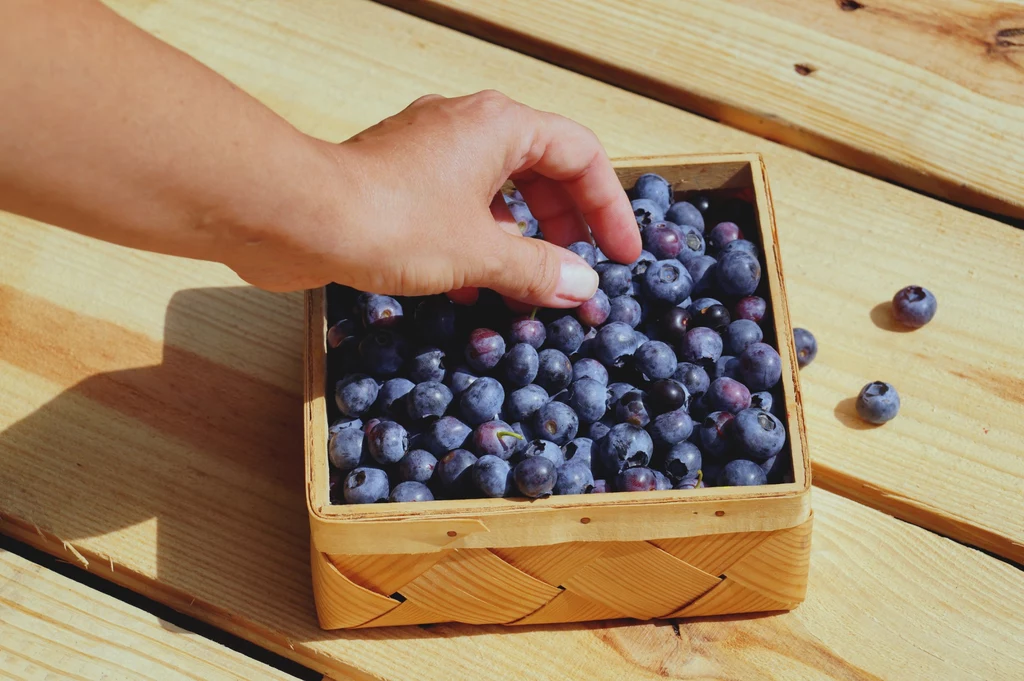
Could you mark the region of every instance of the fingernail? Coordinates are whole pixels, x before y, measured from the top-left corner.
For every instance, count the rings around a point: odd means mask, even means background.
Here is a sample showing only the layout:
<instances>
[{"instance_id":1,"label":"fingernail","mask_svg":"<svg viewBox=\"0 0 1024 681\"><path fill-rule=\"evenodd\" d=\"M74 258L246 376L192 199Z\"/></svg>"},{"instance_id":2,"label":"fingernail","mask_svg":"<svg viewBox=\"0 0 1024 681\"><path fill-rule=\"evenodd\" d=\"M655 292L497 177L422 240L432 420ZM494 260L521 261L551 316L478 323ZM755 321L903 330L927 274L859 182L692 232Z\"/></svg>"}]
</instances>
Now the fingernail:
<instances>
[{"instance_id":1,"label":"fingernail","mask_svg":"<svg viewBox=\"0 0 1024 681\"><path fill-rule=\"evenodd\" d=\"M568 301L583 302L590 299L595 294L599 284L598 273L583 261L565 261L561 264L560 279L555 294L558 297Z\"/></svg>"}]
</instances>

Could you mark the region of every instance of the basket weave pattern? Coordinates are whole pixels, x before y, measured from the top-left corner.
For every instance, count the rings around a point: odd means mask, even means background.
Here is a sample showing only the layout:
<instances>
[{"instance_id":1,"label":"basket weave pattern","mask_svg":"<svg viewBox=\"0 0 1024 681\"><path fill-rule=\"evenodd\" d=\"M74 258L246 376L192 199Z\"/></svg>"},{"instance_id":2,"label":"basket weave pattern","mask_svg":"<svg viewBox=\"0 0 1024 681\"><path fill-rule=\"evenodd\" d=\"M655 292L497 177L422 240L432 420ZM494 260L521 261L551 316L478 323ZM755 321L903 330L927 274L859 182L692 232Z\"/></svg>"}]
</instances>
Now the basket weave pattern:
<instances>
[{"instance_id":1,"label":"basket weave pattern","mask_svg":"<svg viewBox=\"0 0 1024 681\"><path fill-rule=\"evenodd\" d=\"M423 554L329 555L313 550L313 579L321 626L326 629L390 626L450 622L477 624L539 624L629 618L640 620L790 610L803 600L806 588L812 519L796 527L772 532L753 532L634 542L577 542L544 546L491 549L456 549Z\"/></svg>"}]
</instances>

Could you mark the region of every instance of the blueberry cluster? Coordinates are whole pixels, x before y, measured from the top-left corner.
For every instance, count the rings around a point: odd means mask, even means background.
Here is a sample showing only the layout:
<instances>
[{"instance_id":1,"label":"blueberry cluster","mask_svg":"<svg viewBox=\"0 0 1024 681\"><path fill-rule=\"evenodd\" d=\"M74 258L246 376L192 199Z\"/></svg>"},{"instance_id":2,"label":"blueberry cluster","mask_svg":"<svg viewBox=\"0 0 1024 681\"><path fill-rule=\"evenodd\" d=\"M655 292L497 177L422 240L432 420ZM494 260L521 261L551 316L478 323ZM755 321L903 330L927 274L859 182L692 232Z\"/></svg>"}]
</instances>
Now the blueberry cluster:
<instances>
[{"instance_id":1,"label":"blueberry cluster","mask_svg":"<svg viewBox=\"0 0 1024 681\"><path fill-rule=\"evenodd\" d=\"M476 306L456 306L443 296L399 299L328 286L328 379L332 394L328 448L335 502L424 501L440 498L519 497L768 484L793 479L780 385L782 366L773 335L754 209L747 196L677 196L664 178L650 173L639 178L630 194L645 250L633 264L611 262L592 243L578 242L569 247L597 270L601 286L593 298L573 310L539 310L517 317L491 292L483 290ZM505 199L524 236L540 238L539 227L521 196L514 192ZM810 348L801 359L814 359Z\"/></svg>"}]
</instances>

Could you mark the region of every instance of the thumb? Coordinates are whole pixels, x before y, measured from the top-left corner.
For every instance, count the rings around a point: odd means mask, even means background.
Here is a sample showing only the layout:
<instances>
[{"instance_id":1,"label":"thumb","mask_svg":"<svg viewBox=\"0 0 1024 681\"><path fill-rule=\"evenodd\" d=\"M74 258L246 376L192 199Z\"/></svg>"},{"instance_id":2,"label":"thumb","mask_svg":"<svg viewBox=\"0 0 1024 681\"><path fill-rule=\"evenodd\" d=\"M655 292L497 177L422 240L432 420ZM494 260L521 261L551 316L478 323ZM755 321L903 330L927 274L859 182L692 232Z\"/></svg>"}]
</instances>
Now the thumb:
<instances>
[{"instance_id":1,"label":"thumb","mask_svg":"<svg viewBox=\"0 0 1024 681\"><path fill-rule=\"evenodd\" d=\"M490 288L502 295L535 306L562 308L574 307L590 299L597 291L599 280L597 273L581 258L570 251L540 239L528 238L502 231L495 231L488 253L481 260L488 263L481 275L481 280L473 282L474 286Z\"/></svg>"}]
</instances>

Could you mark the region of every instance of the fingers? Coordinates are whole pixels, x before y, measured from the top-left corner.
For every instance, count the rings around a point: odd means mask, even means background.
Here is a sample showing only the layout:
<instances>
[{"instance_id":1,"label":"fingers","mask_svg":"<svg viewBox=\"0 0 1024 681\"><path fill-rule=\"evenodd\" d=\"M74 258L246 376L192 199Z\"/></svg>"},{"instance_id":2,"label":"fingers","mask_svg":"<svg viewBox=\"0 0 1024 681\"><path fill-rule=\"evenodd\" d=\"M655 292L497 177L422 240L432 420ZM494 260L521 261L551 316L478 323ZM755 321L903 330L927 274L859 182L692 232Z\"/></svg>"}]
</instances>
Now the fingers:
<instances>
[{"instance_id":1,"label":"fingers","mask_svg":"<svg viewBox=\"0 0 1024 681\"><path fill-rule=\"evenodd\" d=\"M539 176L555 181L571 199L589 227L597 243L610 258L622 262L631 262L639 256L641 249L640 237L629 201L602 146L590 130L564 117L515 104L511 146L511 178L518 183L537 188ZM566 205L549 194L544 210L550 210L554 217L568 213Z\"/></svg>"},{"instance_id":2,"label":"fingers","mask_svg":"<svg viewBox=\"0 0 1024 681\"><path fill-rule=\"evenodd\" d=\"M577 306L594 295L598 286L598 275L582 258L565 249L539 239L525 238L494 229L492 238L482 239L483 245L472 257L479 263L470 283L474 286L491 288L505 297L534 306L565 308Z\"/></svg>"},{"instance_id":3,"label":"fingers","mask_svg":"<svg viewBox=\"0 0 1024 681\"><path fill-rule=\"evenodd\" d=\"M539 175L519 179L516 183L516 187L523 195L534 217L538 219L541 231L546 240L563 247L578 241L592 242L590 231L573 199L558 182Z\"/></svg>"}]
</instances>

